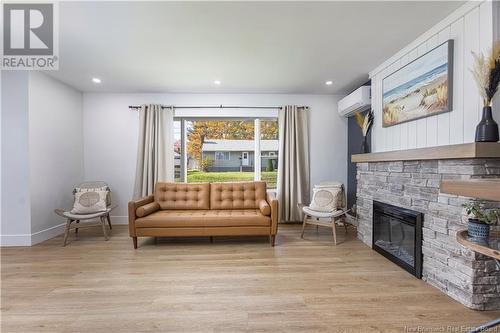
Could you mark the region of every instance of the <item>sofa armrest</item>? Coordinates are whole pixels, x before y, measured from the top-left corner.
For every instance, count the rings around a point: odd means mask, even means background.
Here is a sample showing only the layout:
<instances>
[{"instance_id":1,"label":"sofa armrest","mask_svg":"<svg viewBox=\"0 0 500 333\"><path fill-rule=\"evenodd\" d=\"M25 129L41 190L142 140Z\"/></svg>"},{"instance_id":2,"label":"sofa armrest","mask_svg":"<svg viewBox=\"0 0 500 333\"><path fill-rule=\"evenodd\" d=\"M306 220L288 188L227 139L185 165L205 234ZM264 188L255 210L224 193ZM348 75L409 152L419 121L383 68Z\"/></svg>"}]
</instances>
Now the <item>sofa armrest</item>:
<instances>
[{"instance_id":1,"label":"sofa armrest","mask_svg":"<svg viewBox=\"0 0 500 333\"><path fill-rule=\"evenodd\" d=\"M271 232L272 236L277 234L278 222L278 199L276 198L276 194L272 193L267 193L267 201L269 205L271 208Z\"/></svg>"},{"instance_id":2,"label":"sofa armrest","mask_svg":"<svg viewBox=\"0 0 500 333\"><path fill-rule=\"evenodd\" d=\"M128 204L129 231L129 235L132 237L136 237L135 222L137 216L136 214L137 208L148 204L154 202L154 195L150 195L134 201L130 201Z\"/></svg>"}]
</instances>

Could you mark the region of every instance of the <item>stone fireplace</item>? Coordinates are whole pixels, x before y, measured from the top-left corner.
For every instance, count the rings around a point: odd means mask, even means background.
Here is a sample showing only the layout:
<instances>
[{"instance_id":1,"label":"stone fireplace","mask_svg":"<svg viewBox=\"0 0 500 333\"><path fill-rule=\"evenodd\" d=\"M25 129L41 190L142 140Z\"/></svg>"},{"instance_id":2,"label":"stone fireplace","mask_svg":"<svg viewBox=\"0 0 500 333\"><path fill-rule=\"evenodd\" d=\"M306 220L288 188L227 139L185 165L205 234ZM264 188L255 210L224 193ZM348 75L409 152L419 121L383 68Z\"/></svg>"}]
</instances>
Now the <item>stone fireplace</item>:
<instances>
[{"instance_id":1,"label":"stone fireplace","mask_svg":"<svg viewBox=\"0 0 500 333\"><path fill-rule=\"evenodd\" d=\"M403 156L402 160L395 160L398 152L353 155L353 162L357 162L357 192L358 238L372 248L374 207L379 202L422 213L422 279L468 307L480 310L500 310L500 271L492 259L476 253L460 245L456 239L456 232L467 228L467 218L461 205L471 198L440 193L440 180L455 179L488 178L500 178L500 157L490 158L473 157L459 158L438 158L429 160L429 155L423 154L422 158ZM500 207L500 202L487 202L489 206ZM384 161L384 156L389 156L392 161ZM424 153L428 148L414 150ZM493 156L500 155L500 150L494 152Z\"/></svg>"}]
</instances>

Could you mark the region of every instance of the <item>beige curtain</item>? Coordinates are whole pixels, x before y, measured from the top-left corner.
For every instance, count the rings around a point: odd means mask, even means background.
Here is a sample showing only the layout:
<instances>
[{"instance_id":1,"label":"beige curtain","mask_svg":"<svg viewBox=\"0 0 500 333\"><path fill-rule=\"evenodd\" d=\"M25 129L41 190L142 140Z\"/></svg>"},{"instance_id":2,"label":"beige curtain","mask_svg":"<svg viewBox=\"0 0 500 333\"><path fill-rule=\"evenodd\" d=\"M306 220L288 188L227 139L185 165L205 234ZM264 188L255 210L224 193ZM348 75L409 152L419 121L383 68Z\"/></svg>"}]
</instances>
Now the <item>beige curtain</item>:
<instances>
[{"instance_id":1,"label":"beige curtain","mask_svg":"<svg viewBox=\"0 0 500 333\"><path fill-rule=\"evenodd\" d=\"M153 193L155 183L159 181L174 181L173 130L173 108L166 108L159 105L149 104L151 105L142 105L139 111L139 134L137 156L135 185L134 188L134 198L136 199Z\"/></svg>"},{"instance_id":2,"label":"beige curtain","mask_svg":"<svg viewBox=\"0 0 500 333\"><path fill-rule=\"evenodd\" d=\"M309 160L309 145L308 122L308 115L307 108L295 106L284 106L279 112L279 141L278 184L277 184L279 204L279 217L280 221L301 221L301 215L298 203L309 204L309 181L310 177Z\"/></svg>"}]
</instances>

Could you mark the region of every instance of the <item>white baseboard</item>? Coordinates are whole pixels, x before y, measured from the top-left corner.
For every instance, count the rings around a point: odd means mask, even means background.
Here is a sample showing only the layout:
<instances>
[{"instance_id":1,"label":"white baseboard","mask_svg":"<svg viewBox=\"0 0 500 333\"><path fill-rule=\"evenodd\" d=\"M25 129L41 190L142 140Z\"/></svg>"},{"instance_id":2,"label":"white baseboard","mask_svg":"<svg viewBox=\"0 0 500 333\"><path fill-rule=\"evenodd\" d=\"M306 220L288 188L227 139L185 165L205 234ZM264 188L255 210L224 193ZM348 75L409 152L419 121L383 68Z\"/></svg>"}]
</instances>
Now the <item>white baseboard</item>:
<instances>
[{"instance_id":1,"label":"white baseboard","mask_svg":"<svg viewBox=\"0 0 500 333\"><path fill-rule=\"evenodd\" d=\"M0 245L1 247L22 246L31 246L31 234L15 234L13 235L0 235Z\"/></svg>"},{"instance_id":2,"label":"white baseboard","mask_svg":"<svg viewBox=\"0 0 500 333\"><path fill-rule=\"evenodd\" d=\"M0 246L4 247L15 246L31 246L55 237L63 233L65 227L65 223L57 225L37 232L30 234L24 234L4 235L0 235Z\"/></svg>"},{"instance_id":3,"label":"white baseboard","mask_svg":"<svg viewBox=\"0 0 500 333\"><path fill-rule=\"evenodd\" d=\"M31 246L42 242L55 237L63 233L65 228L65 222L60 224L31 234L28 234L0 235L0 247L21 246ZM112 224L121 225L128 225L128 216L111 216L111 220Z\"/></svg>"},{"instance_id":4,"label":"white baseboard","mask_svg":"<svg viewBox=\"0 0 500 333\"><path fill-rule=\"evenodd\" d=\"M31 245L34 245L55 237L63 233L64 233L66 223L61 223L61 224L39 231L35 233L31 234Z\"/></svg>"}]
</instances>

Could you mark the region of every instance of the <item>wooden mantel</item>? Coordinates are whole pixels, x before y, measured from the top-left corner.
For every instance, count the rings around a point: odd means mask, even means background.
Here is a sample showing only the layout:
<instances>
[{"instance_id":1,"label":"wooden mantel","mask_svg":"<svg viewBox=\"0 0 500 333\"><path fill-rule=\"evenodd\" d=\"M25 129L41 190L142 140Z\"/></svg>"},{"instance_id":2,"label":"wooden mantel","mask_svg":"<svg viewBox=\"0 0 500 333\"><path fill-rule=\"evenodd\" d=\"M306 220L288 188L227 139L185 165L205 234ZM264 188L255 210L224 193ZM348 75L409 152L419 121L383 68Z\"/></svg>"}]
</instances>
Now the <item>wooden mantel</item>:
<instances>
[{"instance_id":1,"label":"wooden mantel","mask_svg":"<svg viewBox=\"0 0 500 333\"><path fill-rule=\"evenodd\" d=\"M440 187L440 192L444 193L476 198L495 201L500 201L500 178L494 178L486 179L481 179L459 180L442 180Z\"/></svg>"},{"instance_id":2,"label":"wooden mantel","mask_svg":"<svg viewBox=\"0 0 500 333\"><path fill-rule=\"evenodd\" d=\"M424 160L451 159L491 158L500 158L500 143L484 142L486 143L471 143L422 148L384 152L361 154L352 154L351 161L355 163L370 162L397 161Z\"/></svg>"}]
</instances>

